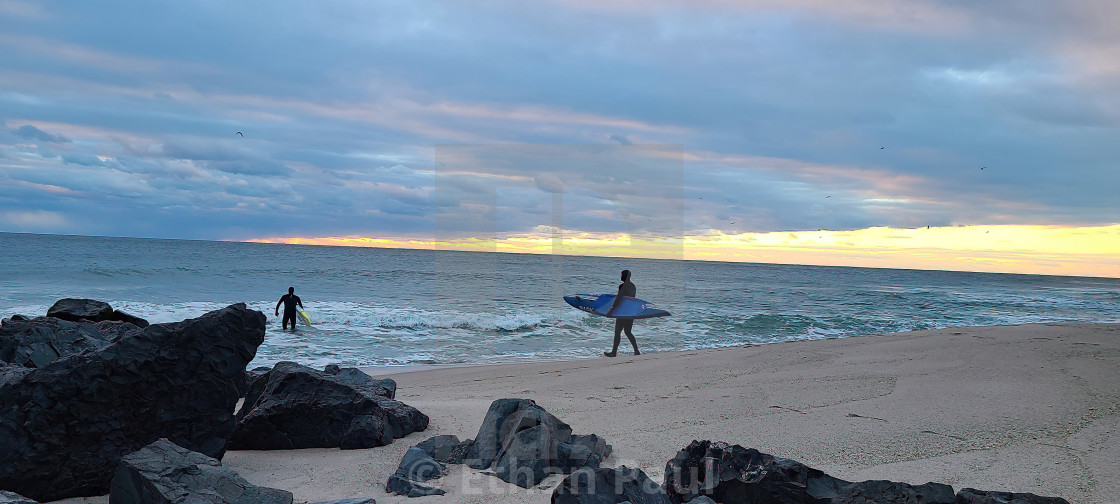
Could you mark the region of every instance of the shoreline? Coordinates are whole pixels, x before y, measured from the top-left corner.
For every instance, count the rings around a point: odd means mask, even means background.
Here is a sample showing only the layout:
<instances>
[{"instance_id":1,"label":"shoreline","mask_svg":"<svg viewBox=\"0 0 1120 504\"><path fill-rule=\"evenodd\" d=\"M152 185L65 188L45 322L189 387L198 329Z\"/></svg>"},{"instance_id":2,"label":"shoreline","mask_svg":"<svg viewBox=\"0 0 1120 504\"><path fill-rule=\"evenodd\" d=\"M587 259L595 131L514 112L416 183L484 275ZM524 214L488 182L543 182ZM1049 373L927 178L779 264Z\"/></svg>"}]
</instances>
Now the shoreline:
<instances>
[{"instance_id":1,"label":"shoreline","mask_svg":"<svg viewBox=\"0 0 1120 504\"><path fill-rule=\"evenodd\" d=\"M458 465L436 485L449 492L444 496L409 498L384 493L385 482L409 447L440 433L473 439L492 400L509 397L530 398L582 434L600 434L615 451L602 465L639 467L660 484L666 461L696 438L722 441L793 459L845 480L885 479L920 484L932 481L963 488L1034 493L1087 503L1120 502L1120 404L1120 324L1071 324L970 327L619 357L409 369L377 374L397 381L397 398L431 417L429 428L382 447L364 450L313 449L278 451L230 451L222 462L254 484L292 491L297 503L370 496L380 504L403 502L547 502L562 476L552 475L535 488L521 489ZM107 503L105 496L58 501L72 503Z\"/></svg>"}]
</instances>

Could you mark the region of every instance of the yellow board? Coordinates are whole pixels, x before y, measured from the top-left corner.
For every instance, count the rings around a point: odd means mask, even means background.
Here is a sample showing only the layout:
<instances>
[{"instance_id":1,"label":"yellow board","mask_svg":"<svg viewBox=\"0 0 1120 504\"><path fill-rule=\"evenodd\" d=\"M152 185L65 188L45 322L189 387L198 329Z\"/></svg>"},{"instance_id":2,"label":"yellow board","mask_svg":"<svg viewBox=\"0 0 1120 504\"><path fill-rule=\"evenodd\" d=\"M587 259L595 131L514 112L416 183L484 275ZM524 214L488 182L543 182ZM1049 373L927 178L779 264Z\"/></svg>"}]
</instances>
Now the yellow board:
<instances>
[{"instance_id":1,"label":"yellow board","mask_svg":"<svg viewBox=\"0 0 1120 504\"><path fill-rule=\"evenodd\" d=\"M311 322L309 317L308 316L304 311L300 311L299 313L301 316L303 320L307 325L309 327L311 326Z\"/></svg>"}]
</instances>

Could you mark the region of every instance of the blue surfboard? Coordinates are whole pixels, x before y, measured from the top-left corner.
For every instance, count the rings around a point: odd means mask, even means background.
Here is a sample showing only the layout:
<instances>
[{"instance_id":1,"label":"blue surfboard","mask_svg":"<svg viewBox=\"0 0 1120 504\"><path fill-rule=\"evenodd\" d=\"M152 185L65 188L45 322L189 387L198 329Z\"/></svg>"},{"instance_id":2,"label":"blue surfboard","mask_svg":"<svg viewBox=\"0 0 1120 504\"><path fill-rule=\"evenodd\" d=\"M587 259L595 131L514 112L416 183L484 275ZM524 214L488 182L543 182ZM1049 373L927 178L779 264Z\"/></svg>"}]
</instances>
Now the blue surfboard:
<instances>
[{"instance_id":1,"label":"blue surfboard","mask_svg":"<svg viewBox=\"0 0 1120 504\"><path fill-rule=\"evenodd\" d=\"M609 317L621 319L639 319L670 316L668 311L650 307L651 303L632 297L624 296L620 304ZM615 299L616 294L574 294L563 297L569 305L586 312L606 317Z\"/></svg>"}]
</instances>

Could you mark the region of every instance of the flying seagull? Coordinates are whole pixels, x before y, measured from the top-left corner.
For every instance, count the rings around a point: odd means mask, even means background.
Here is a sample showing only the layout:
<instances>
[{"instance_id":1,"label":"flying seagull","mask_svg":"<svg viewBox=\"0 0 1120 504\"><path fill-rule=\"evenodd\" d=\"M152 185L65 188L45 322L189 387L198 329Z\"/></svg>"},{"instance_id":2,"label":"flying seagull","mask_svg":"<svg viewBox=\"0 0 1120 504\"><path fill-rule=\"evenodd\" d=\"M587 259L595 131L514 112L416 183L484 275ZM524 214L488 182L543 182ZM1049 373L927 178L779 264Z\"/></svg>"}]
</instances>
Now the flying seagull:
<instances>
[{"instance_id":1,"label":"flying seagull","mask_svg":"<svg viewBox=\"0 0 1120 504\"><path fill-rule=\"evenodd\" d=\"M245 136L241 133L243 132L238 131L237 133L236 131L236 134L242 137L243 137Z\"/></svg>"}]
</instances>

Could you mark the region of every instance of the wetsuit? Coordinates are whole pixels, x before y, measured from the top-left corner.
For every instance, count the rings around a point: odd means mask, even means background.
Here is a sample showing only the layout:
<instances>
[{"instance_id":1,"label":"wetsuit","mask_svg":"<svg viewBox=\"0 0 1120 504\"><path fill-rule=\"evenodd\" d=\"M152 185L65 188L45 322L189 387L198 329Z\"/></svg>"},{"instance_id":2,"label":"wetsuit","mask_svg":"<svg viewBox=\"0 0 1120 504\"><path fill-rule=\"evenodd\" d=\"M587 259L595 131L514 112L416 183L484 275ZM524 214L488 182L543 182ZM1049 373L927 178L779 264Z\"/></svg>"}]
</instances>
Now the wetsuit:
<instances>
[{"instance_id":1,"label":"wetsuit","mask_svg":"<svg viewBox=\"0 0 1120 504\"><path fill-rule=\"evenodd\" d=\"M616 355L621 338L621 333L625 333L634 350L634 355L640 355L636 341L632 333L634 319L631 318L627 319L615 319L614 338L611 352L604 352L604 356L613 357ZM608 313L609 317L622 301L622 297L636 297L636 287L634 283L630 282L631 275L629 270L623 270L621 274L621 279L623 283L619 285L618 292L614 302Z\"/></svg>"},{"instance_id":2,"label":"wetsuit","mask_svg":"<svg viewBox=\"0 0 1120 504\"><path fill-rule=\"evenodd\" d=\"M286 328L289 321L291 322L293 330L296 326L297 314L297 305L302 308L300 297L294 294L286 294L281 297L277 304L277 309L282 302L284 305L284 313L282 321L282 326Z\"/></svg>"},{"instance_id":3,"label":"wetsuit","mask_svg":"<svg viewBox=\"0 0 1120 504\"><path fill-rule=\"evenodd\" d=\"M621 302L622 296L632 297L636 297L636 285L628 280L619 285L618 292L616 298L615 305ZM629 338L634 339L630 332L633 326L634 319L616 319L615 331L618 338L621 331L625 330Z\"/></svg>"}]
</instances>

